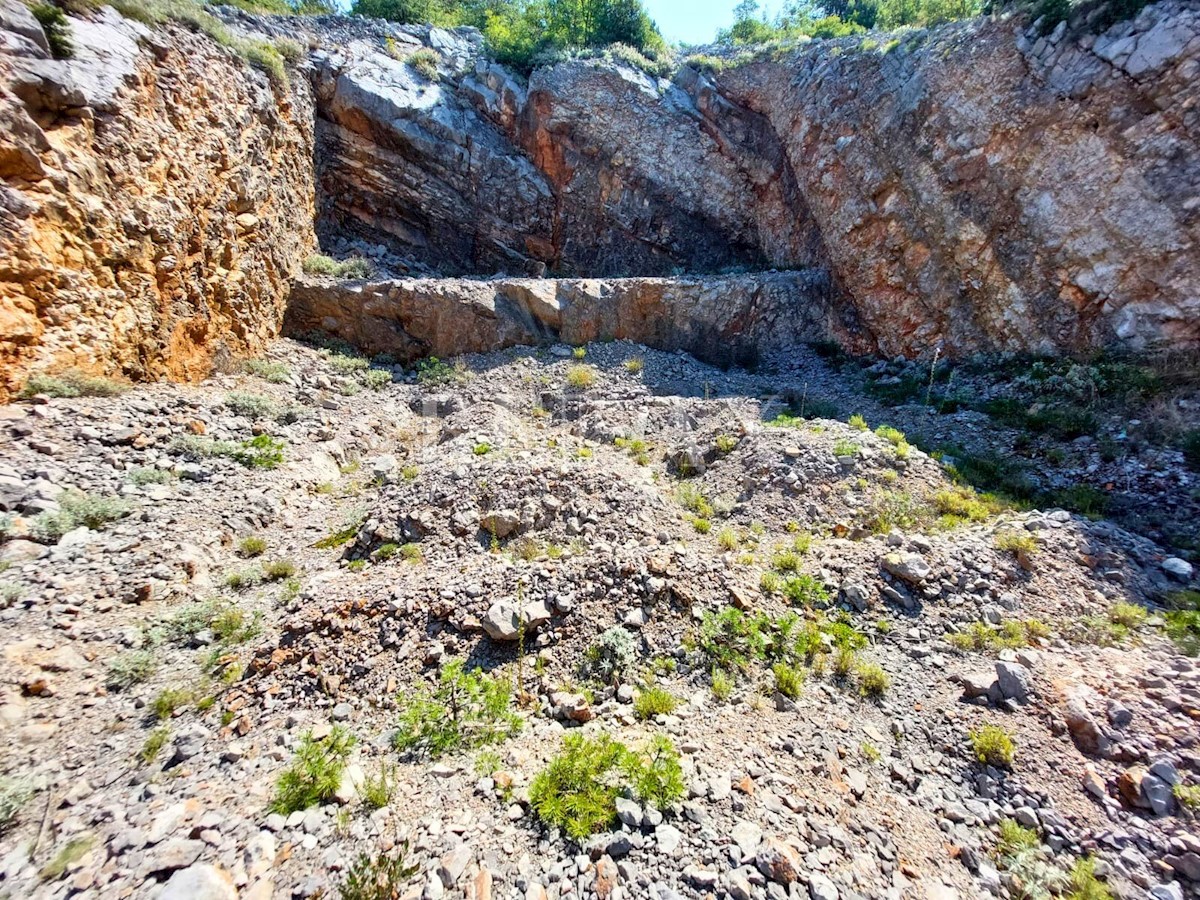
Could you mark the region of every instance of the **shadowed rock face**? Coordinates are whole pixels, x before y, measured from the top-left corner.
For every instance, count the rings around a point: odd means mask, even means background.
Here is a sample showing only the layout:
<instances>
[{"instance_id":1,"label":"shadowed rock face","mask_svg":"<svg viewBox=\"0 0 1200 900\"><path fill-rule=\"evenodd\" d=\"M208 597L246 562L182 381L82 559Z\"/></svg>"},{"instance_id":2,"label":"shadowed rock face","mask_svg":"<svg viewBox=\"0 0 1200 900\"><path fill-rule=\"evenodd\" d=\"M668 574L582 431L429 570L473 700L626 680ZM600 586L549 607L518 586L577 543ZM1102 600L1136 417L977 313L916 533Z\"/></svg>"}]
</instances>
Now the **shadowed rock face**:
<instances>
[{"instance_id":1,"label":"shadowed rock face","mask_svg":"<svg viewBox=\"0 0 1200 900\"><path fill-rule=\"evenodd\" d=\"M665 279L639 278L598 280L509 279L489 281L458 279L406 279L356 285L304 278L296 284L284 329L293 336L316 330L334 335L371 354L389 353L401 363L410 363L430 355L441 357L551 341L572 343L626 339L662 349L688 351L698 358L719 365L753 365L758 354L818 339L829 333L833 291L823 271L721 277Z\"/></svg>"},{"instance_id":2,"label":"shadowed rock face","mask_svg":"<svg viewBox=\"0 0 1200 900\"><path fill-rule=\"evenodd\" d=\"M53 61L37 38L42 34L22 3L0 2L0 312L0 401L20 384L30 368L78 368L141 379L202 377L220 358L257 352L278 333L291 278L313 246L312 95L303 78L279 93L237 56L194 32L175 27L153 32L106 9L87 19L72 19L75 57Z\"/></svg>"}]
</instances>

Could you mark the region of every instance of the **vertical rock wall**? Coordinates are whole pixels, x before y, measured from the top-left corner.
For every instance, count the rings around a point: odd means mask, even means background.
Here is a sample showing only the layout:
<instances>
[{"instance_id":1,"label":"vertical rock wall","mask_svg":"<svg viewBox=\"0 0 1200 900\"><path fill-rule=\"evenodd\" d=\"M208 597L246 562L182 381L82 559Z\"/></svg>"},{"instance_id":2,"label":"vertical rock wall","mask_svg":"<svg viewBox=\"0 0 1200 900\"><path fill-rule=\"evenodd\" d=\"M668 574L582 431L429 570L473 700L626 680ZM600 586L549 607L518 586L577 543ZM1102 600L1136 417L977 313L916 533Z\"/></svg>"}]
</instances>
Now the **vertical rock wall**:
<instances>
[{"instance_id":1,"label":"vertical rock wall","mask_svg":"<svg viewBox=\"0 0 1200 900\"><path fill-rule=\"evenodd\" d=\"M198 378L224 357L255 352L278 333L292 278L314 246L312 102L308 81L293 75L289 86L276 88L232 51L178 25L152 31L107 9L87 19L71 19L76 56L63 62L49 58L36 25L21 3L3 0L0 25L0 398L17 387L30 371L71 367L136 378Z\"/></svg>"}]
</instances>

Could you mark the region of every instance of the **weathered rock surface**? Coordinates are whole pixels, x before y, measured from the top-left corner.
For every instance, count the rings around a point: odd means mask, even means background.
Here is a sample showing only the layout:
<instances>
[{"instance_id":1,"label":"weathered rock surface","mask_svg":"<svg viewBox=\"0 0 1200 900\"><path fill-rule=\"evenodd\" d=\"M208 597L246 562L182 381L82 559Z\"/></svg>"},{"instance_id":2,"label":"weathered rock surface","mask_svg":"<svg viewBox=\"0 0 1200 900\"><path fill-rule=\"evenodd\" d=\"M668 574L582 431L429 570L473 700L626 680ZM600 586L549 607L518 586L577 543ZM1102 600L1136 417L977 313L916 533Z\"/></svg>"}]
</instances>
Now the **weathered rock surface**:
<instances>
[{"instance_id":1,"label":"weathered rock surface","mask_svg":"<svg viewBox=\"0 0 1200 900\"><path fill-rule=\"evenodd\" d=\"M386 352L407 363L428 355L444 356L554 340L577 344L595 340L628 339L666 350L684 349L707 361L720 364L752 362L758 354L827 335L832 289L823 273L818 271L704 278L581 280L517 279L486 281L459 279L406 279L362 285L303 278L296 284L284 328L293 335L318 330L333 334L370 353Z\"/></svg>"},{"instance_id":2,"label":"weathered rock surface","mask_svg":"<svg viewBox=\"0 0 1200 900\"><path fill-rule=\"evenodd\" d=\"M288 90L274 90L265 75L202 35L174 26L153 31L106 8L86 18L70 18L75 57L51 60L38 36L15 18L19 3L5 2L0 45L0 400L18 386L30 370L71 367L138 378L193 378L207 374L221 357L258 351L277 334L291 278L313 245L312 100L307 81L293 76Z\"/></svg>"}]
</instances>

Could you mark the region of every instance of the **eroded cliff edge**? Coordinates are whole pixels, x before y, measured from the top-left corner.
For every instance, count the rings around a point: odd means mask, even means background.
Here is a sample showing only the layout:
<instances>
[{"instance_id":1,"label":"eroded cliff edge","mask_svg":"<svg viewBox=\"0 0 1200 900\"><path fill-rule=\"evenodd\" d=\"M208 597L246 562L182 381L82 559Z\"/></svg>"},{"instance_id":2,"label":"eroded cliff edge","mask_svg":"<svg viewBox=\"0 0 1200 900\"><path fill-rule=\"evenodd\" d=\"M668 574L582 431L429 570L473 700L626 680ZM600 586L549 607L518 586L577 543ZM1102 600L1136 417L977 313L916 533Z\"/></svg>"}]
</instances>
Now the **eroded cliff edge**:
<instances>
[{"instance_id":1,"label":"eroded cliff edge","mask_svg":"<svg viewBox=\"0 0 1200 900\"><path fill-rule=\"evenodd\" d=\"M91 18L71 18L75 57L51 60L36 23L19 2L0 5L0 244L0 397L18 386L30 370L72 368L142 379L202 377L222 356L254 354L278 333L292 278L313 248L313 108L308 81L296 78L277 88L232 51L177 25L153 31L106 8Z\"/></svg>"}]
</instances>

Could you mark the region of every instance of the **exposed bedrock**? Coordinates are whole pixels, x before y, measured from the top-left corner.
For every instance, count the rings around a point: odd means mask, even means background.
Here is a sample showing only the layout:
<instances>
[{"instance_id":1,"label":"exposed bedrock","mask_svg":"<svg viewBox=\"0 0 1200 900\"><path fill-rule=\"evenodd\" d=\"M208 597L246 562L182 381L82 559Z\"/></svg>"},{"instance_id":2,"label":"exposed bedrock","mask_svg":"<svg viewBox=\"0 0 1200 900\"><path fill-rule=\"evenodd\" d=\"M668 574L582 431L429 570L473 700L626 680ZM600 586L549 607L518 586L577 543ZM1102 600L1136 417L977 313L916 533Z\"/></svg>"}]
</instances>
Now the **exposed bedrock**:
<instances>
[{"instance_id":1,"label":"exposed bedrock","mask_svg":"<svg viewBox=\"0 0 1200 900\"><path fill-rule=\"evenodd\" d=\"M558 280L550 279L511 279L488 281L461 279L404 279L357 286L304 279L296 285L284 327L290 335L319 331L335 335L372 354L387 352L405 364L430 355L441 357L558 340L574 344L600 340L627 339L665 350L686 350L702 360L721 365L752 364L759 353L818 339L830 333L831 288L823 271L719 277L666 279L647 278Z\"/></svg>"}]
</instances>

